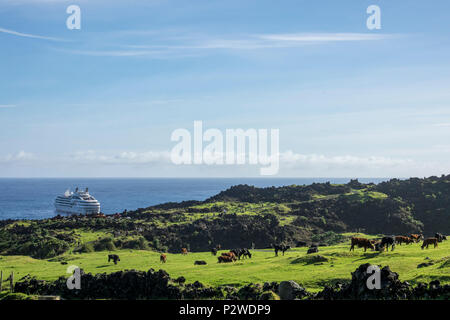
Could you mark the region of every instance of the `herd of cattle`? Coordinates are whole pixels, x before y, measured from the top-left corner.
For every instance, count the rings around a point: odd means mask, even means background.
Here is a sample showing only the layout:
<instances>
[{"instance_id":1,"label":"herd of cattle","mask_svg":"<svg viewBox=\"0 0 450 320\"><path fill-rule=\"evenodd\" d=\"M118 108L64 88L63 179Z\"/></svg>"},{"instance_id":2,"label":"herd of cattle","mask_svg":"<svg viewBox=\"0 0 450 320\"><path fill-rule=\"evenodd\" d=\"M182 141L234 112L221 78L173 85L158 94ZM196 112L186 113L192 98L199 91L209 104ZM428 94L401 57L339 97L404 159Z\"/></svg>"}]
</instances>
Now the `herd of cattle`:
<instances>
[{"instance_id":1,"label":"herd of cattle","mask_svg":"<svg viewBox=\"0 0 450 320\"><path fill-rule=\"evenodd\" d=\"M429 245L433 245L435 249L440 241L447 240L446 236L436 232L435 237L425 238L420 234L412 234L408 236L386 236L379 239L370 239L364 238L352 237L350 251L354 251L354 247L363 248L365 252L368 248L377 251L381 252L385 250L388 251L390 246L392 252L397 244L401 245L402 243L408 244L417 243L423 240L422 246L421 247L422 249L427 248L428 250Z\"/></svg>"},{"instance_id":2,"label":"herd of cattle","mask_svg":"<svg viewBox=\"0 0 450 320\"><path fill-rule=\"evenodd\" d=\"M427 248L431 245L433 245L435 249L441 241L447 240L446 236L436 232L435 237L425 238L420 234L412 234L408 236L385 236L380 239L371 239L356 237L352 237L350 251L354 251L354 247L363 248L365 252L369 249L381 252L385 250L388 251L390 246L392 252L396 245L417 243L423 240L421 248ZM246 248L241 248L237 249L233 249L227 252L223 252L218 258L218 263L228 263L247 258L251 258L252 256L251 252ZM290 246L282 244L271 244L271 246L275 252L275 256L278 256L278 252L282 252L283 257L285 252L291 248ZM108 262L113 261L115 265L120 259L118 255L114 254L110 254L108 257ZM309 254L318 252L318 249L317 245L312 245L307 252ZM211 254L216 256L219 250L221 250L221 246L219 245L211 249ZM167 255L161 252L160 259L161 263L167 263ZM185 255L189 254L187 248L181 248L181 254ZM203 265L207 263L204 261L195 261L194 265Z\"/></svg>"},{"instance_id":3,"label":"herd of cattle","mask_svg":"<svg viewBox=\"0 0 450 320\"><path fill-rule=\"evenodd\" d=\"M240 248L238 249L233 249L227 252L223 252L218 258L218 263L227 263L232 262L246 258L251 258L252 255L249 249L245 248ZM290 246L280 245L274 245L276 256L278 251L282 251L283 255L286 250L290 248ZM219 250L221 250L221 246L220 244L215 247L211 249L211 254L216 256ZM167 263L167 255L161 252L160 259L160 263ZM189 253L186 247L181 249L181 254L185 255ZM197 265L203 265L207 263L204 261L195 261L194 264Z\"/></svg>"}]
</instances>

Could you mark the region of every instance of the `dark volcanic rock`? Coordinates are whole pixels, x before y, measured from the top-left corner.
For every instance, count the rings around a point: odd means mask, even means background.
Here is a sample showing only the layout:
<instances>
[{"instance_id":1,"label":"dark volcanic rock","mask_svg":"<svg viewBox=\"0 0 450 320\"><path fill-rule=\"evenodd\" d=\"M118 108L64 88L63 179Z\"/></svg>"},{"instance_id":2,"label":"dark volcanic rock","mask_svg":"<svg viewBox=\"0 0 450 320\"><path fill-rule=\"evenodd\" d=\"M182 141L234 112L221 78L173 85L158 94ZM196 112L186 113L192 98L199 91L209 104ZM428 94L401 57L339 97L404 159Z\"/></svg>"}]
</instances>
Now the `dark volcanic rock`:
<instances>
[{"instance_id":1,"label":"dark volcanic rock","mask_svg":"<svg viewBox=\"0 0 450 320\"><path fill-rule=\"evenodd\" d=\"M237 296L238 296L240 300L258 300L261 295L263 291L262 285L258 284L250 284L243 287L237 292Z\"/></svg>"},{"instance_id":2,"label":"dark volcanic rock","mask_svg":"<svg viewBox=\"0 0 450 320\"><path fill-rule=\"evenodd\" d=\"M433 262L430 262L426 263L422 263L417 266L417 268L421 268L430 266L434 264Z\"/></svg>"},{"instance_id":3,"label":"dark volcanic rock","mask_svg":"<svg viewBox=\"0 0 450 320\"><path fill-rule=\"evenodd\" d=\"M279 284L278 293L281 299L284 300L292 300L298 298L302 298L308 295L307 291L294 281L290 280L291 281L284 281Z\"/></svg>"},{"instance_id":4,"label":"dark volcanic rock","mask_svg":"<svg viewBox=\"0 0 450 320\"><path fill-rule=\"evenodd\" d=\"M214 288L207 287L197 281L192 284L188 284L184 286L177 286L171 283L177 282L181 284L186 280L182 277L178 278L177 281L172 281L168 273L163 270L155 271L151 269L146 272L144 271L130 270L120 271L109 274L104 273L94 275L85 273L81 269L81 289L68 290L66 283L67 279L61 276L57 281L49 282L38 280L29 276L23 278L15 284L15 291L29 294L50 295L58 295L66 299L125 299L129 300L144 299L193 299L224 298L221 290Z\"/></svg>"},{"instance_id":5,"label":"dark volcanic rock","mask_svg":"<svg viewBox=\"0 0 450 320\"><path fill-rule=\"evenodd\" d=\"M381 300L431 299L448 299L450 296L450 286L441 286L438 280L433 281L428 285L420 283L414 288L407 281L401 282L397 273L391 271L387 265L380 270L380 289L369 289L367 285L367 280L372 275L367 273L367 269L371 264L363 264L352 273L352 279L350 283L346 284L337 284L333 286L326 286L322 291L315 295L314 299L335 300L341 299L364 300L370 300L374 299Z\"/></svg>"}]
</instances>

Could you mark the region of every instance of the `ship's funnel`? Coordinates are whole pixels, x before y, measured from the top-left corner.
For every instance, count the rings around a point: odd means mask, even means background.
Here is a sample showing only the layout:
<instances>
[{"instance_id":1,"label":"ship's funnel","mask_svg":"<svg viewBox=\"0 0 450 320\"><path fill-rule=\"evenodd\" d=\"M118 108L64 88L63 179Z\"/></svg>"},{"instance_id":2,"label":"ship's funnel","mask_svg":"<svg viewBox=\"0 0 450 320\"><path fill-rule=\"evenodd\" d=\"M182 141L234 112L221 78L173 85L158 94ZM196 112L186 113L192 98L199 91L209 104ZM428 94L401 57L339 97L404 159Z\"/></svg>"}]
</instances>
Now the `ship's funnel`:
<instances>
[{"instance_id":1,"label":"ship's funnel","mask_svg":"<svg viewBox=\"0 0 450 320\"><path fill-rule=\"evenodd\" d=\"M86 194L88 192L88 188L86 188L85 190Z\"/></svg>"}]
</instances>

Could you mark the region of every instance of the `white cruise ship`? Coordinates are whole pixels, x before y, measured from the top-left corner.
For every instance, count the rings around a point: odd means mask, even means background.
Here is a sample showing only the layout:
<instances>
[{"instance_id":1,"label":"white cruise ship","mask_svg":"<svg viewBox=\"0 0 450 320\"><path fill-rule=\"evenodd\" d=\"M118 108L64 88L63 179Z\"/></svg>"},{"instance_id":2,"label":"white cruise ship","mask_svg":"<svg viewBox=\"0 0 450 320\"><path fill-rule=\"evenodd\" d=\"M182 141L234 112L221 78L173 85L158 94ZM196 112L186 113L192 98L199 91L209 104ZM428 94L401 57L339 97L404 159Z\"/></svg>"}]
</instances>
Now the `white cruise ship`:
<instances>
[{"instance_id":1,"label":"white cruise ship","mask_svg":"<svg viewBox=\"0 0 450 320\"><path fill-rule=\"evenodd\" d=\"M83 214L100 213L100 203L93 196L89 194L87 187L85 191L79 191L77 187L74 193L68 190L62 195L57 197L55 201L55 210L58 212L77 214Z\"/></svg>"}]
</instances>

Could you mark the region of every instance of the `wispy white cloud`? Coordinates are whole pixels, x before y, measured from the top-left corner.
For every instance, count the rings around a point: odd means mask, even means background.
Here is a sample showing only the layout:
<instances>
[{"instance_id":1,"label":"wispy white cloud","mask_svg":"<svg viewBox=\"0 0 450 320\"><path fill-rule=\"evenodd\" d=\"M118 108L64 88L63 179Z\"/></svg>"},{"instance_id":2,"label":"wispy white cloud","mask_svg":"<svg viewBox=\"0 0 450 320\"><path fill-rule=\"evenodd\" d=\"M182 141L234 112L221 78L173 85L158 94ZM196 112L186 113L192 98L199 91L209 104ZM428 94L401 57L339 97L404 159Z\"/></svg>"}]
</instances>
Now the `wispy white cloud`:
<instances>
[{"instance_id":1,"label":"wispy white cloud","mask_svg":"<svg viewBox=\"0 0 450 320\"><path fill-rule=\"evenodd\" d=\"M270 34L256 35L256 37L262 39L271 41L292 42L325 42L348 41L375 41L380 40L391 39L398 36L387 34L379 34L357 33L291 33L287 34Z\"/></svg>"},{"instance_id":2,"label":"wispy white cloud","mask_svg":"<svg viewBox=\"0 0 450 320\"><path fill-rule=\"evenodd\" d=\"M53 167L78 168L108 172L108 176L116 176L118 171L114 167L119 167L132 176L165 176L181 176L204 177L213 175L218 176L258 176L259 165L202 165L178 166L172 163L169 151L145 151L103 152L90 150L50 157L43 155L36 155L22 151L18 153L0 157L0 164L11 166L31 165L41 168L43 164ZM280 171L279 176L300 177L383 177L394 176L398 177L439 175L443 173L447 173L450 167L445 163L437 161L421 161L404 158L396 158L380 156L337 155L333 156L322 154L302 154L291 151L280 152Z\"/></svg>"},{"instance_id":3,"label":"wispy white cloud","mask_svg":"<svg viewBox=\"0 0 450 320\"><path fill-rule=\"evenodd\" d=\"M52 37L37 35L26 33L24 33L16 31L3 28L0 28L0 32L20 37L24 37L29 38L39 39L53 41L64 42L68 42L69 40L62 39L60 38Z\"/></svg>"},{"instance_id":4,"label":"wispy white cloud","mask_svg":"<svg viewBox=\"0 0 450 320\"><path fill-rule=\"evenodd\" d=\"M111 155L107 155L99 153L95 151L89 150L91 151L80 151L73 154L69 156L69 159L78 163L89 163L112 164L131 164L129 165L142 164L169 163L170 159L170 152L164 151L155 151L139 152L127 151L121 152L117 154Z\"/></svg>"},{"instance_id":5,"label":"wispy white cloud","mask_svg":"<svg viewBox=\"0 0 450 320\"><path fill-rule=\"evenodd\" d=\"M317 154L299 154L290 150L279 153L280 159L280 166L285 166L289 168L302 167L309 167L313 166L318 167L329 166L338 167L363 167L372 168L395 167L408 165L412 165L415 161L408 159L402 159L376 156L364 157L349 155L330 156ZM71 154L69 158L75 162L84 163L121 164L140 164L171 163L170 151L148 151L144 152L124 151L117 154L107 155L91 150L89 151L82 151ZM226 156L224 152L220 157Z\"/></svg>"},{"instance_id":6,"label":"wispy white cloud","mask_svg":"<svg viewBox=\"0 0 450 320\"><path fill-rule=\"evenodd\" d=\"M435 123L437 124L433 124L433 126L438 127L450 127L450 123Z\"/></svg>"},{"instance_id":7,"label":"wispy white cloud","mask_svg":"<svg viewBox=\"0 0 450 320\"><path fill-rule=\"evenodd\" d=\"M305 166L324 166L331 167L329 166L340 167L365 167L369 168L376 167L394 167L414 164L412 159L397 159L386 157L375 156L363 157L348 155L331 156L315 154L299 154L291 151L287 151L280 154L280 163L290 167Z\"/></svg>"},{"instance_id":8,"label":"wispy white cloud","mask_svg":"<svg viewBox=\"0 0 450 320\"><path fill-rule=\"evenodd\" d=\"M343 33L295 33L291 34L264 34L244 35L233 37L218 37L197 35L193 36L172 36L168 38L169 42L159 39L150 45L144 44L130 44L124 45L116 44L115 47L120 49L111 50L93 49L85 50L67 50L67 52L74 54L97 56L127 57L136 56L143 56L157 58L196 56L210 50L253 50L283 48L292 48L314 44L321 44L337 42L377 41L391 39L398 36L387 34ZM123 31L114 32L122 37L127 32ZM136 37L136 30L130 33L130 37ZM155 34L154 30L150 34Z\"/></svg>"},{"instance_id":9,"label":"wispy white cloud","mask_svg":"<svg viewBox=\"0 0 450 320\"><path fill-rule=\"evenodd\" d=\"M0 158L0 163L18 163L30 160L34 160L35 159L35 155L31 153L23 151L20 151L20 152L13 154L9 154Z\"/></svg>"}]
</instances>

